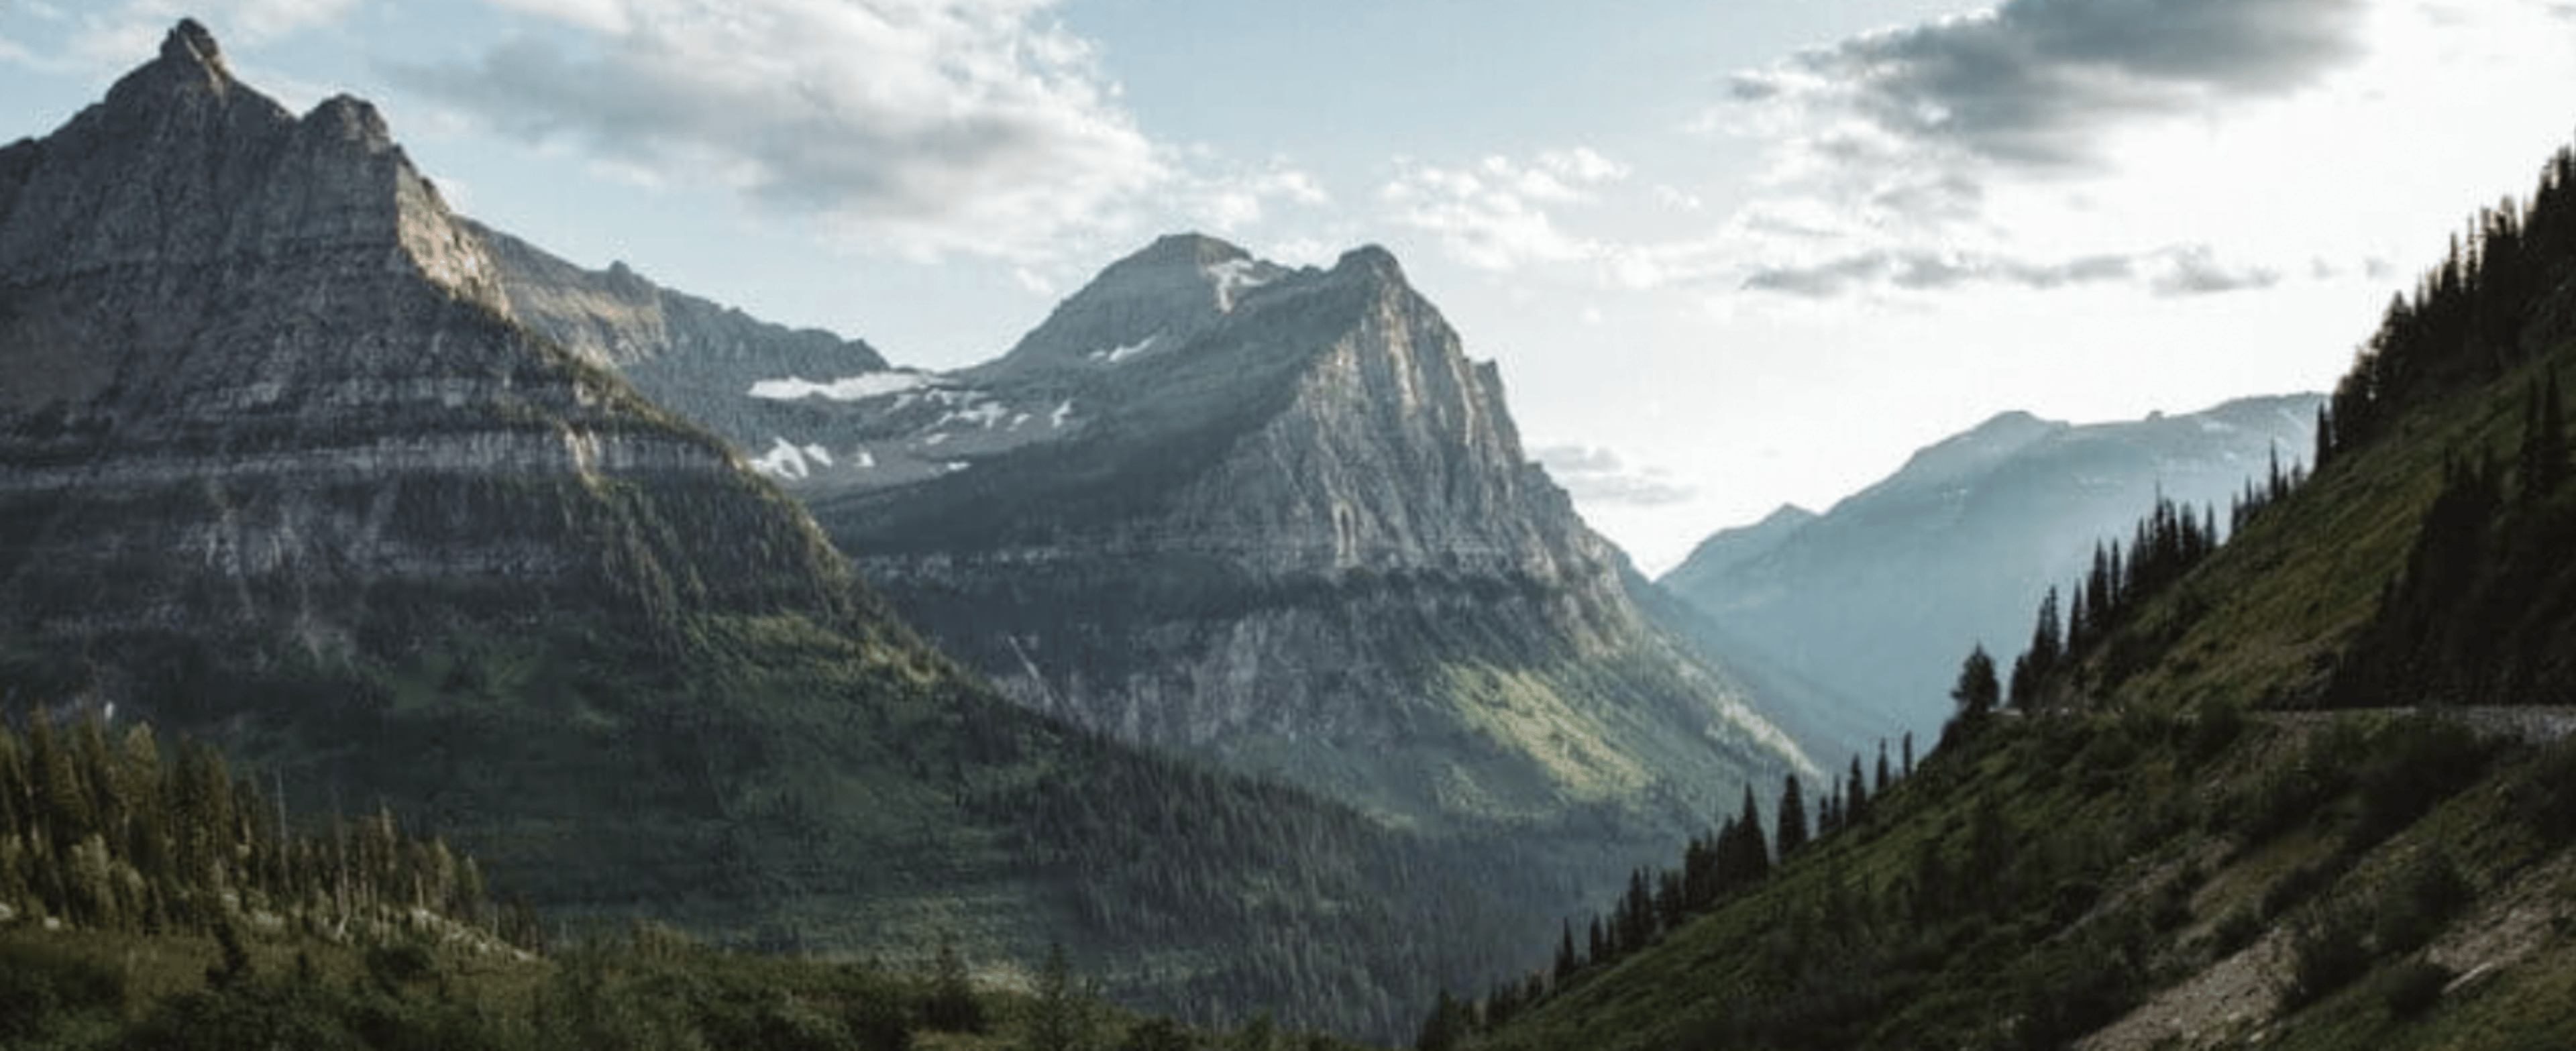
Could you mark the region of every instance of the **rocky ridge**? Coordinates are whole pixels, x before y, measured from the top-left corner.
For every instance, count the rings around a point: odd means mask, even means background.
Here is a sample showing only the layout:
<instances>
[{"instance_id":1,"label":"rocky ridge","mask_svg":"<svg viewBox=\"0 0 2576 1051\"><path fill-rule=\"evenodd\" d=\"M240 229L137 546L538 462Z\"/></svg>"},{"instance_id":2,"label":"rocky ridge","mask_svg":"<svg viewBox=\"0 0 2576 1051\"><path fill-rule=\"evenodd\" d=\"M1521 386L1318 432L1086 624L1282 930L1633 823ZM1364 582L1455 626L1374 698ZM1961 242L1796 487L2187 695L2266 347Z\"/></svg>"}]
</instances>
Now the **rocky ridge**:
<instances>
[{"instance_id":1,"label":"rocky ridge","mask_svg":"<svg viewBox=\"0 0 2576 1051\"><path fill-rule=\"evenodd\" d=\"M840 610L848 601L848 572L808 522L705 433L642 400L613 375L568 355L513 322L489 246L410 164L372 105L341 95L299 118L231 76L211 35L191 20L171 30L158 55L53 134L0 149L0 372L0 462L0 600L15 630L79 635L212 624L289 629L319 643L401 631L402 596L422 589L473 593L472 604L524 615L562 608Z\"/></svg>"},{"instance_id":2,"label":"rocky ridge","mask_svg":"<svg viewBox=\"0 0 2576 1051\"><path fill-rule=\"evenodd\" d=\"M1209 238L1181 234L1113 265L999 361L961 374L1000 396L1072 402L1084 418L1069 434L973 459L935 479L815 497L818 517L912 621L1027 705L1133 741L1204 756L1350 800L1390 820L1436 828L1567 820L1572 813L1613 812L1631 849L1703 819L1716 798L1812 765L1723 673L1687 655L1627 597L1622 555L1582 523L1565 494L1523 453L1494 367L1468 359L1458 336L1382 248L1354 249L1329 268L1286 269Z\"/></svg>"}]
</instances>

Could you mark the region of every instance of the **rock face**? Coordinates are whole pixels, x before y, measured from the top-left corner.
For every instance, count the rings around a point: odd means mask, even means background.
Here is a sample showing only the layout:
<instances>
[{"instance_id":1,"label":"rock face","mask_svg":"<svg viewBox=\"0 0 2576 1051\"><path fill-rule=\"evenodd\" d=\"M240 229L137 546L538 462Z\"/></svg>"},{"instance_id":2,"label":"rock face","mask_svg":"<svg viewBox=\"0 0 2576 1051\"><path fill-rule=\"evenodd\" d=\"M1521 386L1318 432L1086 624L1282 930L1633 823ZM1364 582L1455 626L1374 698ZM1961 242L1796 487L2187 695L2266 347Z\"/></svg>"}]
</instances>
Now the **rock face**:
<instances>
[{"instance_id":1,"label":"rock face","mask_svg":"<svg viewBox=\"0 0 2576 1051\"><path fill-rule=\"evenodd\" d=\"M780 376L835 377L883 371L888 363L867 344L814 329L792 329L753 318L738 310L656 285L619 262L602 271L585 270L510 235L469 222L464 224L486 246L511 315L588 363L615 370L656 403L708 427L750 456L766 450L777 435L799 429L810 414L788 401L747 397L754 384Z\"/></svg>"},{"instance_id":2,"label":"rock face","mask_svg":"<svg viewBox=\"0 0 2576 1051\"><path fill-rule=\"evenodd\" d=\"M511 320L489 244L451 214L365 102L338 96L299 119L229 75L210 34L183 21L149 62L52 135L0 149L0 395L0 626L19 633L77 636L215 625L289 629L317 642L400 636L411 597L431 591L499 616L572 609L835 610L848 601L849 575L816 531L709 436L643 401L613 375L549 347Z\"/></svg>"},{"instance_id":3,"label":"rock face","mask_svg":"<svg viewBox=\"0 0 2576 1051\"><path fill-rule=\"evenodd\" d=\"M646 401L609 367L719 374L735 354L819 369L882 365L853 345L759 325L616 275L582 274L450 214L364 102L334 98L299 119L232 78L205 30L183 22L153 60L51 136L0 148L0 709L99 700L222 744L302 802L373 799L482 856L497 887L530 897L553 918L652 915L712 939L911 957L945 934L982 959L1036 961L1057 938L1126 1001L1229 1025L1252 1010L1389 1042L1411 1028L1438 990L1484 980L1537 945L1563 887L1458 861L1459 853L1301 792L1215 773L1085 735L1006 703L884 613L807 514L713 436Z\"/></svg>"},{"instance_id":4,"label":"rock face","mask_svg":"<svg viewBox=\"0 0 2576 1051\"><path fill-rule=\"evenodd\" d=\"M2285 468L2313 447L2315 394L2233 401L2202 412L2121 423L2078 426L2013 411L1919 451L1902 469L1809 521L1773 517L1760 527L1718 533L1659 583L1705 613L1723 639L1713 648L1781 688L1764 695L1800 712L1810 745L1831 753L1864 752L1907 731L1928 745L1950 713L1949 691L1968 648L1981 642L2006 666L2028 641L2043 591L2069 583L2088 564L2095 543L2126 536L2160 493L2195 508L2213 505L2224 522L2231 499L2269 472L2276 454Z\"/></svg>"},{"instance_id":5,"label":"rock face","mask_svg":"<svg viewBox=\"0 0 2576 1051\"><path fill-rule=\"evenodd\" d=\"M1622 588L1623 556L1580 522L1564 493L1524 456L1494 368L1468 360L1456 334L1382 249L1356 249L1329 269L1288 270L1202 236L1173 236L1111 267L1001 359L957 377L1003 404L1067 404L1075 423L1049 439L970 458L934 478L823 495L817 516L911 620L1027 705L1130 740L1204 756L1350 800L1390 821L1449 830L1486 821L1555 822L1577 812L1614 814L1642 842L1700 822L1750 782L1768 788L1806 759L1723 675L1688 656L1640 613Z\"/></svg>"}]
</instances>

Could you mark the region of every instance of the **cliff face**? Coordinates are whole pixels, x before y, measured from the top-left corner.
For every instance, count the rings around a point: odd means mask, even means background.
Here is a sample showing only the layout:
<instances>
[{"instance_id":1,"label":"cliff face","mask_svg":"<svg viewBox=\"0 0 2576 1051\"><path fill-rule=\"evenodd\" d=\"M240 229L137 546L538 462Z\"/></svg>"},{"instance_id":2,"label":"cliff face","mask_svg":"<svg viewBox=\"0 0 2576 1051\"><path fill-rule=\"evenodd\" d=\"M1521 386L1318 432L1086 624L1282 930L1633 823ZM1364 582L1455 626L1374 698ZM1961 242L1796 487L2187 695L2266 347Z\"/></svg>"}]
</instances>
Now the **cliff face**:
<instances>
[{"instance_id":1,"label":"cliff face","mask_svg":"<svg viewBox=\"0 0 2576 1051\"><path fill-rule=\"evenodd\" d=\"M836 377L885 370L888 363L866 344L814 329L793 329L753 318L740 311L654 284L619 262L602 271L585 270L508 234L464 222L488 251L511 316L591 364L617 371L652 401L712 430L749 456L760 456L781 434L796 431L809 415L788 402L747 396L756 383L782 376Z\"/></svg>"},{"instance_id":2,"label":"cliff face","mask_svg":"<svg viewBox=\"0 0 2576 1051\"><path fill-rule=\"evenodd\" d=\"M1440 828L1611 811L1637 845L1691 825L1752 782L1767 788L1807 760L1718 672L1689 657L1641 615L1622 588L1623 558L1581 522L1564 494L1524 457L1494 369L1467 359L1457 335L1381 249L1355 250L1330 269L1289 271L1207 238L1171 237L1112 267L1001 360L962 376L1000 401L1070 404L1077 423L1060 438L976 457L929 481L832 494L816 501L818 516L914 623L996 680L1020 702L1127 739L1195 753L1351 800L1390 820Z\"/></svg>"},{"instance_id":3,"label":"cliff face","mask_svg":"<svg viewBox=\"0 0 2576 1051\"><path fill-rule=\"evenodd\" d=\"M190 21L171 32L159 55L54 134L0 150L0 373L0 570L0 607L11 631L76 635L214 625L289 629L315 641L349 641L374 628L399 633L403 597L430 588L487 611L520 615L567 608L835 609L849 578L820 536L711 438L642 401L613 376L550 348L510 321L490 250L411 166L371 105L341 96L298 118L231 77L211 36Z\"/></svg>"}]
</instances>

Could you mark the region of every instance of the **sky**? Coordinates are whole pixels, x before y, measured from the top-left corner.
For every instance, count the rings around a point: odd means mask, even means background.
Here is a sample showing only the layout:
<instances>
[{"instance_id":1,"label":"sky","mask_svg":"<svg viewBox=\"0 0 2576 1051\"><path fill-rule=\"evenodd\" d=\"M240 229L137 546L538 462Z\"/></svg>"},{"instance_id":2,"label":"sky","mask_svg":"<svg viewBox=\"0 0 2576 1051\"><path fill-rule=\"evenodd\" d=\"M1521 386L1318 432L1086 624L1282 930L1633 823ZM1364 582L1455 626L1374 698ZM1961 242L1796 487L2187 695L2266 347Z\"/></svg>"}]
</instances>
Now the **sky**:
<instances>
[{"instance_id":1,"label":"sky","mask_svg":"<svg viewBox=\"0 0 2576 1051\"><path fill-rule=\"evenodd\" d=\"M1166 232L1204 231L1283 263L1324 265L1361 243L1387 246L1480 358L1499 362L1526 448L1572 493L1587 519L1657 573L1706 535L1792 502L1820 510L1902 465L1909 452L2009 409L2085 423L2199 409L2233 397L2329 388L2383 310L2481 206L2529 192L2545 157L2576 135L2576 0L2013 0L1987 7L1933 0L1625 0L1609 6L1510 0L0 0L0 140L50 132L143 60L182 14L208 25L237 75L298 111L342 91L375 101L412 158L460 210L592 268L622 260L657 282L777 320L857 336L902 366L956 367L996 356L1099 269Z\"/></svg>"}]
</instances>

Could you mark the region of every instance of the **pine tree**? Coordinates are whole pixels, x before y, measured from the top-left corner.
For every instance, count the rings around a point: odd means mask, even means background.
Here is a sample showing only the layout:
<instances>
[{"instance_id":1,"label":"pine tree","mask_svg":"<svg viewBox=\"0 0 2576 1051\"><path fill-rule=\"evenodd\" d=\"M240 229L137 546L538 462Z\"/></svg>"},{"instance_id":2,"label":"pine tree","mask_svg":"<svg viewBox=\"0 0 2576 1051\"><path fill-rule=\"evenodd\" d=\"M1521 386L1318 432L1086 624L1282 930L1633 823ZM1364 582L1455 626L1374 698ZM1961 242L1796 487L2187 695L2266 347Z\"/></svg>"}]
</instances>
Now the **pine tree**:
<instances>
[{"instance_id":1,"label":"pine tree","mask_svg":"<svg viewBox=\"0 0 2576 1051\"><path fill-rule=\"evenodd\" d=\"M1878 743L1878 751L1875 769L1874 795L1882 797L1887 793L1892 781L1887 742L1881 738Z\"/></svg>"},{"instance_id":2,"label":"pine tree","mask_svg":"<svg viewBox=\"0 0 2576 1051\"><path fill-rule=\"evenodd\" d=\"M1425 1019L1414 1044L1416 1051L1452 1051L1469 1032L1467 1009L1444 989L1439 994L1435 1005Z\"/></svg>"},{"instance_id":3,"label":"pine tree","mask_svg":"<svg viewBox=\"0 0 2576 1051\"><path fill-rule=\"evenodd\" d=\"M1869 795L1859 757L1855 755L1851 760L1844 793L1845 805L1844 822L1846 826L1859 824L1867 820Z\"/></svg>"},{"instance_id":4,"label":"pine tree","mask_svg":"<svg viewBox=\"0 0 2576 1051\"><path fill-rule=\"evenodd\" d=\"M1774 833L1779 857L1783 863L1804 849L1810 839L1810 829L1799 778L1794 773L1787 775L1778 805L1778 814Z\"/></svg>"},{"instance_id":5,"label":"pine tree","mask_svg":"<svg viewBox=\"0 0 2576 1051\"><path fill-rule=\"evenodd\" d=\"M987 1023L983 1005L975 990L966 966L952 939L943 933L940 938L933 964L931 986L921 1005L924 1023L931 1028L949 1032L981 1033L985 1031Z\"/></svg>"},{"instance_id":6,"label":"pine tree","mask_svg":"<svg viewBox=\"0 0 2576 1051\"><path fill-rule=\"evenodd\" d=\"M1993 660L1979 643L1964 660L1960 673L1951 695L1958 708L1957 723L1972 729L1982 724L1995 710L2000 699L2001 687L1997 679Z\"/></svg>"},{"instance_id":7,"label":"pine tree","mask_svg":"<svg viewBox=\"0 0 2576 1051\"><path fill-rule=\"evenodd\" d=\"M1736 820L1744 883L1750 884L1767 878L1771 868L1770 848L1761 825L1758 805L1749 783L1744 789L1740 813Z\"/></svg>"},{"instance_id":8,"label":"pine tree","mask_svg":"<svg viewBox=\"0 0 2576 1051\"><path fill-rule=\"evenodd\" d=\"M1907 731L1902 736L1902 754L1901 777L1911 778L1915 765L1914 744L1911 732Z\"/></svg>"},{"instance_id":9,"label":"pine tree","mask_svg":"<svg viewBox=\"0 0 2576 1051\"><path fill-rule=\"evenodd\" d=\"M1050 943L1050 949L1038 976L1030 1009L1028 1035L1030 1051L1075 1051L1088 1046L1090 1040L1088 1008L1075 984L1063 945L1058 941Z\"/></svg>"},{"instance_id":10,"label":"pine tree","mask_svg":"<svg viewBox=\"0 0 2576 1051\"><path fill-rule=\"evenodd\" d=\"M1582 967L1582 961L1577 957L1569 918L1563 922L1560 941L1553 970L1553 980L1560 985L1566 981Z\"/></svg>"}]
</instances>

